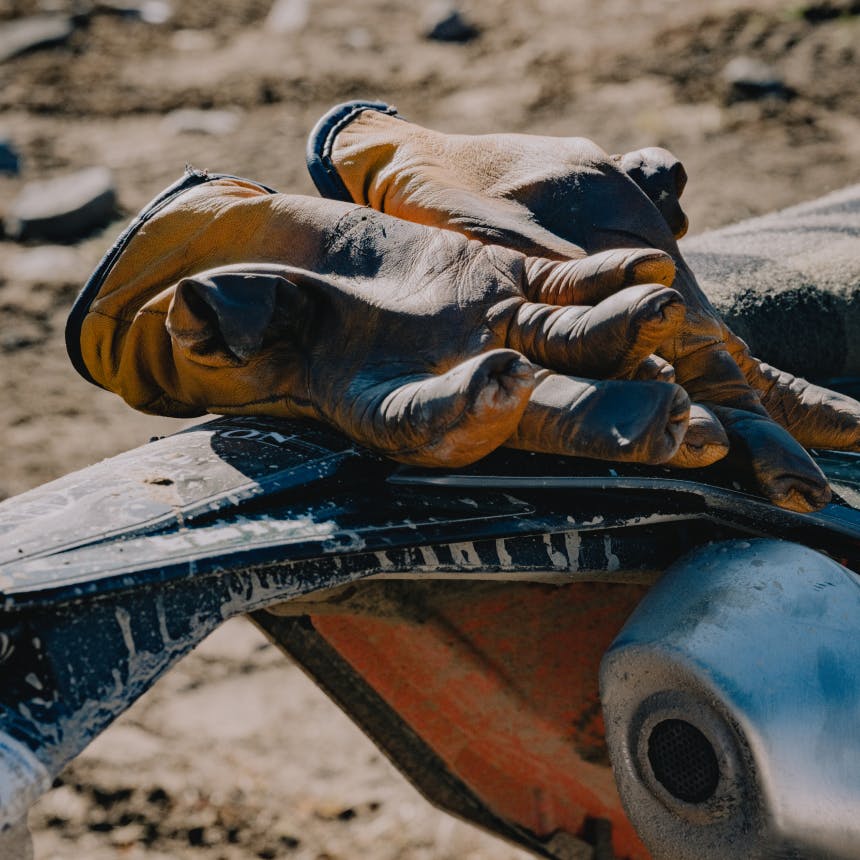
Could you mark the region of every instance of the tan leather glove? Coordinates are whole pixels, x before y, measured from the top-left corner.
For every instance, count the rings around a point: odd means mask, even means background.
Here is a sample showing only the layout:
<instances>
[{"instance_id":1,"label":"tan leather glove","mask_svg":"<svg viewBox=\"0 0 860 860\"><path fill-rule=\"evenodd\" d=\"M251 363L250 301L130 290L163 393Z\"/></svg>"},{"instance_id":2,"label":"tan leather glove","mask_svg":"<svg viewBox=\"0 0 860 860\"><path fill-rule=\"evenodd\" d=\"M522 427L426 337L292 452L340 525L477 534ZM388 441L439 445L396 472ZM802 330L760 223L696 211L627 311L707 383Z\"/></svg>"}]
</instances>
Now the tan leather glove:
<instances>
[{"instance_id":1,"label":"tan leather glove","mask_svg":"<svg viewBox=\"0 0 860 860\"><path fill-rule=\"evenodd\" d=\"M384 106L354 103L337 107L317 125L309 146L309 166L321 193L368 204L401 218L448 227L482 241L502 243L528 252L583 260L584 253L617 261L621 249L658 249L669 255L677 268L672 286L684 297L687 309L685 321L657 352L675 367L677 380L695 400L714 409L741 450L747 451L762 491L779 505L801 511L819 508L829 499L829 489L822 473L786 429L804 445L860 449L860 403L761 365L719 319L678 250L676 241L688 224L678 202L686 177L680 164L665 150L651 149L612 158L592 142L581 138L551 138L523 135L448 136L405 122ZM617 278L583 278L544 294L553 301L596 302L607 295Z\"/></svg>"},{"instance_id":2,"label":"tan leather glove","mask_svg":"<svg viewBox=\"0 0 860 860\"><path fill-rule=\"evenodd\" d=\"M535 300L548 279L566 291L573 267L470 240L454 232L421 226L350 204L274 193L243 180L202 177L200 183L152 210L123 242L110 267L85 291L84 306L73 313L85 372L139 409L173 415L247 413L322 419L364 445L405 463L452 467L473 462L505 442L532 450L650 463L662 463L675 454L687 428L689 400L682 388L663 380L591 382L579 374L624 375L660 375L667 368L650 366L650 355L683 321L684 305L676 291L658 284L628 287L593 306L552 306Z\"/></svg>"}]
</instances>

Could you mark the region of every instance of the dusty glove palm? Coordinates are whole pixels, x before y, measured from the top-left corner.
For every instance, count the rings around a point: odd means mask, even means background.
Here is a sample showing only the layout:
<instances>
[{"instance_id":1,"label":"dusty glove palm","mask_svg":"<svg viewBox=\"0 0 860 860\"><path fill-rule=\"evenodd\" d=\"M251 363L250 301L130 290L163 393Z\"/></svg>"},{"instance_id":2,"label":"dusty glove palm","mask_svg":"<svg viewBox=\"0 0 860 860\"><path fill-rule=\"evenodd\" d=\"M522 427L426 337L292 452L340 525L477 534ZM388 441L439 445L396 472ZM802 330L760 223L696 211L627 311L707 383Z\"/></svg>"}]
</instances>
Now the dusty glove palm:
<instances>
[{"instance_id":1,"label":"dusty glove palm","mask_svg":"<svg viewBox=\"0 0 860 860\"><path fill-rule=\"evenodd\" d=\"M656 284L627 288L594 307L555 307L529 300L549 276L564 284L569 264L527 257L508 249L484 245L451 232L420 226L351 204L268 193L248 183L220 179L187 192L149 219L125 250L80 329L88 369L95 379L139 408L171 414L244 413L321 418L363 444L403 462L454 466L472 462L505 442L534 450L644 462L663 462L676 452L686 429L690 401L679 386L661 381L593 383L570 374L631 374L683 319L683 303L675 291Z\"/></svg>"},{"instance_id":2,"label":"dusty glove palm","mask_svg":"<svg viewBox=\"0 0 860 860\"><path fill-rule=\"evenodd\" d=\"M612 158L591 142L580 138L557 139L523 135L458 136L441 134L407 123L383 110L340 110L340 124L319 125L308 153L320 191L367 203L402 218L445 226L484 241L498 242L529 252L581 260L586 252L597 258L617 259L620 247L658 249L668 254L677 268L672 284L686 300L686 320L657 351L674 365L678 380L695 400L712 406L739 447L748 451L762 490L777 503L800 511L820 507L830 496L824 477L798 444L768 419L770 415L805 445L858 449L860 445L860 404L770 368L751 357L744 343L732 334L713 309L678 250L676 240L688 224L678 202L686 178L682 166L665 150L651 149ZM549 283L541 298L559 303L600 301L612 290L612 279L581 278L563 286Z\"/></svg>"}]
</instances>

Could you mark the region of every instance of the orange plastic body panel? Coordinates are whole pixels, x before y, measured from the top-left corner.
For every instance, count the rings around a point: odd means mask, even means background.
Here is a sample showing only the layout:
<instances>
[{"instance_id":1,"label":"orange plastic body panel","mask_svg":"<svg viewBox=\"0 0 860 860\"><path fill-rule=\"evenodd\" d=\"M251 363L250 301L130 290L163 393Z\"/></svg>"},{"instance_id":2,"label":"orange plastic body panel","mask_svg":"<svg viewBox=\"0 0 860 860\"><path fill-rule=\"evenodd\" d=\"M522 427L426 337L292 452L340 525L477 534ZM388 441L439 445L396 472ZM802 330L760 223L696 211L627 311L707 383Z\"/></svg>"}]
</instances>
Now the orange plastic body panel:
<instances>
[{"instance_id":1,"label":"orange plastic body panel","mask_svg":"<svg viewBox=\"0 0 860 860\"><path fill-rule=\"evenodd\" d=\"M381 616L325 614L311 617L315 628L423 739L449 767L495 814L545 839L560 830L582 838L589 818L611 821L612 844L616 857L643 860L649 857L622 809L606 753L598 684L600 658L646 591L642 586L600 583L577 583L559 587L528 583L501 584L472 591L440 586L408 614Z\"/></svg>"}]
</instances>

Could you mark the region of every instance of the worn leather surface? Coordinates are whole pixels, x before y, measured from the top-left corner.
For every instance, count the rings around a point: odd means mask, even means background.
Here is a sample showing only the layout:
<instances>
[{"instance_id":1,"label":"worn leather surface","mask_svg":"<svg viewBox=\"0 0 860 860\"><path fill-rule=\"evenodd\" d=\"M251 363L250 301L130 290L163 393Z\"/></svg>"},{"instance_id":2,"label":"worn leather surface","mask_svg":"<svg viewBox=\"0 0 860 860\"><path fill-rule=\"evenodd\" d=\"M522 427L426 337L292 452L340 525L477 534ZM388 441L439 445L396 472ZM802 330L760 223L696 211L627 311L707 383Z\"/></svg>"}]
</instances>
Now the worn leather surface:
<instances>
[{"instance_id":1,"label":"worn leather surface","mask_svg":"<svg viewBox=\"0 0 860 860\"><path fill-rule=\"evenodd\" d=\"M331 160L352 198L397 216L461 232L482 241L501 243L526 252L583 261L585 254L618 255L620 248L662 250L676 264L673 285L687 306L685 320L656 352L674 366L677 379L695 401L716 408L737 449L746 452L763 491L776 503L799 511L819 508L830 498L826 481L801 445L860 450L860 403L762 365L726 325L701 288L675 241L688 227L678 200L687 179L682 167L666 150L645 150L613 157L583 138L552 138L524 135L446 135L416 126L390 115L366 109L339 130L331 146ZM570 297L582 301L586 297L574 291Z\"/></svg>"},{"instance_id":2,"label":"worn leather surface","mask_svg":"<svg viewBox=\"0 0 860 860\"><path fill-rule=\"evenodd\" d=\"M268 192L244 180L218 179L185 191L141 226L105 279L81 326L82 356L93 378L140 410L172 415L247 413L322 419L366 446L409 464L458 466L474 461L505 442L534 450L649 463L663 463L676 453L688 426L689 398L671 379L671 369L651 356L654 347L672 336L685 317L679 293L658 283L625 286L617 280L605 300L584 306L546 304L549 287L568 298L575 296L578 273L570 261L551 261L476 241L452 231L430 228L351 204ZM649 272L653 254L636 256ZM589 381L589 375L622 378ZM712 456L725 453L718 443Z\"/></svg>"}]
</instances>

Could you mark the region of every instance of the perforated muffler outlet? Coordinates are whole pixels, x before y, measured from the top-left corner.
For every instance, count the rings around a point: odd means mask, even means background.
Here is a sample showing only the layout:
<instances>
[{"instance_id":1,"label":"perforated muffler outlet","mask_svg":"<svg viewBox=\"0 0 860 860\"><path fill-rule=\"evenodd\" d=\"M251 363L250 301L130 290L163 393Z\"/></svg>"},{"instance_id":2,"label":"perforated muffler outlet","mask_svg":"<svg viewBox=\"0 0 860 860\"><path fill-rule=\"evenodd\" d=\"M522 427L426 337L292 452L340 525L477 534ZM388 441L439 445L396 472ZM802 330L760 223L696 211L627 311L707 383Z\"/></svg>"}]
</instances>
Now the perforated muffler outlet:
<instances>
[{"instance_id":1,"label":"perforated muffler outlet","mask_svg":"<svg viewBox=\"0 0 860 860\"><path fill-rule=\"evenodd\" d=\"M724 714L714 709L705 690L695 688L695 679L675 672L662 677L662 689L644 696L630 714L623 710L623 725L607 724L607 740L626 811L655 857L726 857L726 846L744 846L739 856L753 856L746 836L759 830L759 796L752 759L740 735ZM667 832L674 834L661 849L645 836L651 828L665 839ZM654 676L653 666L630 662L629 667ZM610 695L604 712L616 714L618 702ZM712 845L714 854L702 853L702 838ZM625 735L619 744L615 728L624 730ZM688 843L694 835L695 848Z\"/></svg>"},{"instance_id":2,"label":"perforated muffler outlet","mask_svg":"<svg viewBox=\"0 0 860 860\"><path fill-rule=\"evenodd\" d=\"M728 857L857 859L860 842L860 680L860 586L854 574L816 552L778 540L731 541L701 549L675 564L644 599L607 652L601 664L601 691L609 752L625 811L656 860L724 860Z\"/></svg>"},{"instance_id":3,"label":"perforated muffler outlet","mask_svg":"<svg viewBox=\"0 0 860 860\"><path fill-rule=\"evenodd\" d=\"M667 718L655 724L647 737L647 759L654 778L678 801L695 804L704 803L713 797L719 784L720 772L716 753L709 739L691 723L683 719Z\"/></svg>"}]
</instances>

